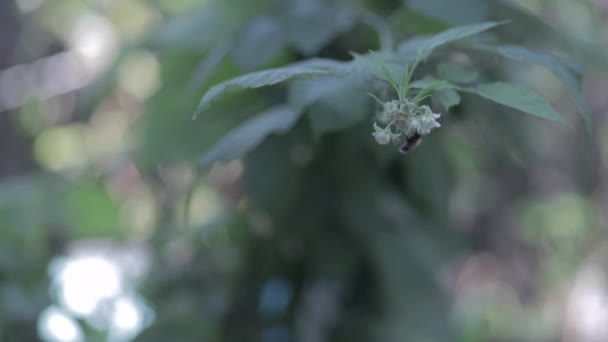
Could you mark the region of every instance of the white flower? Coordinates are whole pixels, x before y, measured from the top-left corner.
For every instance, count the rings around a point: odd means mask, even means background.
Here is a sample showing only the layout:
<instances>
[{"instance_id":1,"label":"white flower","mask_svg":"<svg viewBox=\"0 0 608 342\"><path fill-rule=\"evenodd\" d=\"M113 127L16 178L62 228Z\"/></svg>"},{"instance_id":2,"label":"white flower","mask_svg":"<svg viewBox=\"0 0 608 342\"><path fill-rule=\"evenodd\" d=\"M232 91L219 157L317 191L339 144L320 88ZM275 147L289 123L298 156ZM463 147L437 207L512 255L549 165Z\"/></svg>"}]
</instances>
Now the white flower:
<instances>
[{"instance_id":1,"label":"white flower","mask_svg":"<svg viewBox=\"0 0 608 342\"><path fill-rule=\"evenodd\" d=\"M441 127L441 126L433 117L429 117L423 116L420 120L420 125L417 130L422 135L424 135L429 134L432 129Z\"/></svg>"},{"instance_id":2,"label":"white flower","mask_svg":"<svg viewBox=\"0 0 608 342\"><path fill-rule=\"evenodd\" d=\"M436 121L442 115L433 113L428 106L422 106L425 110L424 114L415 118L411 120L410 127L416 130L419 134L424 135L429 134L432 129L436 128L441 127L440 123Z\"/></svg>"},{"instance_id":3,"label":"white flower","mask_svg":"<svg viewBox=\"0 0 608 342\"><path fill-rule=\"evenodd\" d=\"M383 111L379 113L377 119L383 126L386 125L383 129L375 121L373 124L374 131L372 135L379 145L386 145L392 142L397 143L403 133L409 138L415 133L422 135L427 135L435 128L441 127L441 124L437 121L441 116L441 114L432 112L429 106L424 105L420 106L405 100L402 102L398 100L392 100L383 104ZM395 127L396 133L394 133L393 127Z\"/></svg>"},{"instance_id":4,"label":"white flower","mask_svg":"<svg viewBox=\"0 0 608 342\"><path fill-rule=\"evenodd\" d=\"M433 113L430 108L429 106L422 106L422 107L425 111L424 116L431 117L435 120L439 118L440 118L441 114L437 113Z\"/></svg>"},{"instance_id":5,"label":"white flower","mask_svg":"<svg viewBox=\"0 0 608 342\"><path fill-rule=\"evenodd\" d=\"M415 117L409 120L409 129L416 131L417 131L420 129L421 125L421 117Z\"/></svg>"},{"instance_id":6,"label":"white flower","mask_svg":"<svg viewBox=\"0 0 608 342\"><path fill-rule=\"evenodd\" d=\"M392 136L391 138L391 133L388 129L384 128L384 129L380 128L374 121L373 128L374 126L374 131L372 135L378 143L378 144L382 145L386 145L390 143Z\"/></svg>"},{"instance_id":7,"label":"white flower","mask_svg":"<svg viewBox=\"0 0 608 342\"><path fill-rule=\"evenodd\" d=\"M398 100L394 100L389 102L384 103L383 108L386 114L387 113L389 115L393 115L399 111L399 102Z\"/></svg>"},{"instance_id":8,"label":"white flower","mask_svg":"<svg viewBox=\"0 0 608 342\"><path fill-rule=\"evenodd\" d=\"M392 119L392 118L387 112L383 111L377 114L377 119L380 123L385 125L389 123Z\"/></svg>"},{"instance_id":9,"label":"white flower","mask_svg":"<svg viewBox=\"0 0 608 342\"><path fill-rule=\"evenodd\" d=\"M406 100L404 101L406 102L400 103L399 108L400 113L405 114L410 116L414 116L415 115L415 111L417 108L418 107L414 104Z\"/></svg>"}]
</instances>

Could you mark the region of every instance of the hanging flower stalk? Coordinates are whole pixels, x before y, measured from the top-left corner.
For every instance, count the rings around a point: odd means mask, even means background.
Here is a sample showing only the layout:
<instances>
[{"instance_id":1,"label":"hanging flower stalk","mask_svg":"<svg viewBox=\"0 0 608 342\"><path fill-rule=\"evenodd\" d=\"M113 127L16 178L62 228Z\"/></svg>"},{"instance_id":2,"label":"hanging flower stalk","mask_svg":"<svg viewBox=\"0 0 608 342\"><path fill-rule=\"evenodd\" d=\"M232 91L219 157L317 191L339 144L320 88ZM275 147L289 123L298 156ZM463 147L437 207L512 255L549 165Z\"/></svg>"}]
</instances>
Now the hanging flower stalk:
<instances>
[{"instance_id":1,"label":"hanging flower stalk","mask_svg":"<svg viewBox=\"0 0 608 342\"><path fill-rule=\"evenodd\" d=\"M375 96L370 94L381 106L382 110L378 113L377 122L373 123L373 131L372 135L379 145L386 145L390 143L398 144L401 143L400 151L404 153L408 152L415 148L420 142L423 136L428 134L434 129L442 126L437 120L441 117L441 113L433 113L431 109L428 105L420 105L419 102L429 97L432 91L441 88L447 84L441 81L437 82L432 82L422 89L411 99L407 99L407 94L410 89L410 79L417 65L417 61L411 68L406 68L403 82L400 86L394 81L386 69L384 69L387 80L393 87L400 98L384 102ZM404 135L405 140L401 139Z\"/></svg>"}]
</instances>

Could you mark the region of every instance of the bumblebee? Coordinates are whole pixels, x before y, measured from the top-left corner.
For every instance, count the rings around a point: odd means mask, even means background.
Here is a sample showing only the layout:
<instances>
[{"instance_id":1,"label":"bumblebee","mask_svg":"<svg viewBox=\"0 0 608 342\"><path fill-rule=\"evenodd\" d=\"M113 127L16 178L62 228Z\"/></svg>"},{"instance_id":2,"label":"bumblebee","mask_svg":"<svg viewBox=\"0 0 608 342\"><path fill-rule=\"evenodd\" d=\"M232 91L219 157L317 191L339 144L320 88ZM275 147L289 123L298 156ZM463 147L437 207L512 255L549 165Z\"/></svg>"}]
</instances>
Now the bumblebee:
<instances>
[{"instance_id":1,"label":"bumblebee","mask_svg":"<svg viewBox=\"0 0 608 342\"><path fill-rule=\"evenodd\" d=\"M403 154L407 154L407 153L412 151L415 149L421 144L422 140L422 136L417 132L416 132L411 136L409 136L399 149L399 151Z\"/></svg>"}]
</instances>

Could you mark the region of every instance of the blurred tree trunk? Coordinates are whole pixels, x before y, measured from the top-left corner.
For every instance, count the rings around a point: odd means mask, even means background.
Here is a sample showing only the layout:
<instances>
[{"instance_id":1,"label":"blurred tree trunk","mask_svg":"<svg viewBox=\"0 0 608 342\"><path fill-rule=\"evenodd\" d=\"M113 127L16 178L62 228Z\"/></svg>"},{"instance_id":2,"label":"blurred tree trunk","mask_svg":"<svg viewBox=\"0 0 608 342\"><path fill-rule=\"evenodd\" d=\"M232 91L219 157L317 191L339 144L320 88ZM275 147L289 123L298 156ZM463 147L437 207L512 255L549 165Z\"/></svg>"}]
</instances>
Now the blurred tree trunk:
<instances>
[{"instance_id":1,"label":"blurred tree trunk","mask_svg":"<svg viewBox=\"0 0 608 342\"><path fill-rule=\"evenodd\" d=\"M31 142L18 133L16 119L18 114L17 111L10 111L7 113L0 113L0 158L3 162L0 165L0 178L12 176L16 176L32 169L34 165L31 155ZM19 35L21 28L17 10L11 1L2 1L0 4L0 72L12 66L14 62L14 52L19 42Z\"/></svg>"}]
</instances>

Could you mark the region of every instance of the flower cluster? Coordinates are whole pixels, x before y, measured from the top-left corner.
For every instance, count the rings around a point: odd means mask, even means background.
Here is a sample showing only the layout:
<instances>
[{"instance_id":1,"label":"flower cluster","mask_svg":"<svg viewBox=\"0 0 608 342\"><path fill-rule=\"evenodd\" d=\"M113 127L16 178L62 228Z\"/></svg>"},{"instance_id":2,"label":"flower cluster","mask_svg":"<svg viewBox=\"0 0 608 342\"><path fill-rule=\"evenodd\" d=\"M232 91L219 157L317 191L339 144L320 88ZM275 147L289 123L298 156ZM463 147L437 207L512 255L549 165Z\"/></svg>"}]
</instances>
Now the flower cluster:
<instances>
[{"instance_id":1,"label":"flower cluster","mask_svg":"<svg viewBox=\"0 0 608 342\"><path fill-rule=\"evenodd\" d=\"M402 132L407 138L417 133L422 136L430 133L431 129L441 127L440 123L436 121L442 116L437 113L433 113L428 105L421 105L405 100L401 101L397 100L393 100L388 102L383 103L383 109L378 116L378 121L386 127L380 127L375 121L373 124L374 131L372 134L376 141L381 145L385 145L391 142L398 143Z\"/></svg>"}]
</instances>

